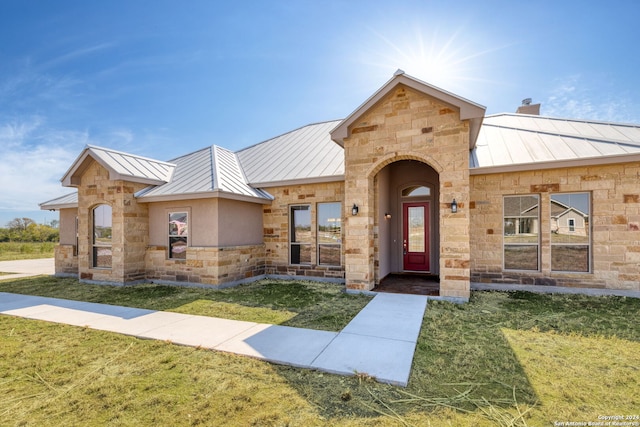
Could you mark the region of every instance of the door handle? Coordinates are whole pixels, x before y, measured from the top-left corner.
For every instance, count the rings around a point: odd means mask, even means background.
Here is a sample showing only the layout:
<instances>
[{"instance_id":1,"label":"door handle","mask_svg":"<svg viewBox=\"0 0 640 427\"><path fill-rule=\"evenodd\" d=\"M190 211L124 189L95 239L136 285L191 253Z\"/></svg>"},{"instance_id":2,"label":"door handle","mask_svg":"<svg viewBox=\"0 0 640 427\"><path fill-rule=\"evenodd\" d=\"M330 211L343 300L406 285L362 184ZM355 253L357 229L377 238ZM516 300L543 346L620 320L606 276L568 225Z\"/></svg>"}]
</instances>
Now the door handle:
<instances>
[{"instance_id":1,"label":"door handle","mask_svg":"<svg viewBox=\"0 0 640 427\"><path fill-rule=\"evenodd\" d=\"M405 239L403 242L403 255L407 255L407 242Z\"/></svg>"}]
</instances>

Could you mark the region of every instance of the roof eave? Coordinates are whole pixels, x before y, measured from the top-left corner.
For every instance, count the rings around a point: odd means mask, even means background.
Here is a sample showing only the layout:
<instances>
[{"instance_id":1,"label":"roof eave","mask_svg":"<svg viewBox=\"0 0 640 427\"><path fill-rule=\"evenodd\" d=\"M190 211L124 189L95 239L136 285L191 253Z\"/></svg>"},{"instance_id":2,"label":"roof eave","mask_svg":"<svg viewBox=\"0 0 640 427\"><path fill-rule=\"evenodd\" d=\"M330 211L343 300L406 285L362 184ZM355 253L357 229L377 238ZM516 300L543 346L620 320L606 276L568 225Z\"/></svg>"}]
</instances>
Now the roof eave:
<instances>
[{"instance_id":1,"label":"roof eave","mask_svg":"<svg viewBox=\"0 0 640 427\"><path fill-rule=\"evenodd\" d=\"M343 182L345 179L345 175L336 175L317 177L297 179L285 180L273 181L257 182L248 184L255 188L262 188L279 187L295 185L315 184L319 183L338 182Z\"/></svg>"},{"instance_id":2,"label":"roof eave","mask_svg":"<svg viewBox=\"0 0 640 427\"><path fill-rule=\"evenodd\" d=\"M499 173L518 172L530 170L551 169L605 165L625 163L640 162L640 153L636 154L629 154L571 159L559 160L544 162L520 163L482 167L474 167L470 168L470 175L481 175Z\"/></svg>"},{"instance_id":3,"label":"roof eave","mask_svg":"<svg viewBox=\"0 0 640 427\"><path fill-rule=\"evenodd\" d=\"M77 208L79 204L75 203L53 204L49 205L48 206L46 202L44 203L39 204L40 208L40 210L46 210L53 211L57 210L73 208Z\"/></svg>"},{"instance_id":4,"label":"roof eave","mask_svg":"<svg viewBox=\"0 0 640 427\"><path fill-rule=\"evenodd\" d=\"M135 196L140 203L145 203L162 202L183 200L219 198L242 201L253 203L266 204L270 204L274 198L270 195L263 197L243 195L219 190L215 190L211 191L186 193L166 195L148 196Z\"/></svg>"}]
</instances>

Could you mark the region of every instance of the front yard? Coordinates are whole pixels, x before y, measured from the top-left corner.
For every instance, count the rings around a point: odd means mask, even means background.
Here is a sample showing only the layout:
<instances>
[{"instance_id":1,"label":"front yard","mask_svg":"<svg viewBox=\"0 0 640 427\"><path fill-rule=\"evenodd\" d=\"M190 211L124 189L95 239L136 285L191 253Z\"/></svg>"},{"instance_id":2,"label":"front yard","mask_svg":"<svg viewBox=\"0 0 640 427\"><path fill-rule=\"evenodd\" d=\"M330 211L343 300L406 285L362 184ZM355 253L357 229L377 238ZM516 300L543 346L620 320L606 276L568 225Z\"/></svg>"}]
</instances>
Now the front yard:
<instances>
[{"instance_id":1,"label":"front yard","mask_svg":"<svg viewBox=\"0 0 640 427\"><path fill-rule=\"evenodd\" d=\"M303 426L324 425L366 426L395 425L435 426L518 425L542 426L562 422L597 422L599 416L638 414L640 381L640 327L637 321L640 300L628 298L545 295L525 293L475 292L467 305L430 301L424 319L407 389L380 384L363 375L345 377L275 365L243 357L91 330L0 315L0 419L3 425L209 425ZM71 279L39 278L0 282L0 292L26 293L330 330L341 330L369 298L343 294L337 285L302 282L266 282L220 291L148 285L128 288L82 285Z\"/></svg>"}]
</instances>

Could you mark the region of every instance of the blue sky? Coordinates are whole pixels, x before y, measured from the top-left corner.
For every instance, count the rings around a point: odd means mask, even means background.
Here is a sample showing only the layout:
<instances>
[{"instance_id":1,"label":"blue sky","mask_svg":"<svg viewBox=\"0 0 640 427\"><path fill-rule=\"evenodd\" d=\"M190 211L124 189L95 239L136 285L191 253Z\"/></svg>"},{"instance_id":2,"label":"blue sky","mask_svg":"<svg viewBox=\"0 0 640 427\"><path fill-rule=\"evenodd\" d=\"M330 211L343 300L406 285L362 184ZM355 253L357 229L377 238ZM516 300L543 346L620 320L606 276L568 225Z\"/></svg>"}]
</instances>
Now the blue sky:
<instances>
[{"instance_id":1,"label":"blue sky","mask_svg":"<svg viewBox=\"0 0 640 427\"><path fill-rule=\"evenodd\" d=\"M29 217L39 222L57 219L57 213L38 210L38 203L71 192L58 181L87 143L165 160L214 144L236 150L311 123L346 117L390 78L396 69L486 106L488 114L514 111L525 97L542 103L542 115L624 122L640 123L640 25L640 2L528 1L429 1L287 0L220 2L212 1L67 1L3 0L0 4L0 171L0 227L15 217Z\"/></svg>"}]
</instances>

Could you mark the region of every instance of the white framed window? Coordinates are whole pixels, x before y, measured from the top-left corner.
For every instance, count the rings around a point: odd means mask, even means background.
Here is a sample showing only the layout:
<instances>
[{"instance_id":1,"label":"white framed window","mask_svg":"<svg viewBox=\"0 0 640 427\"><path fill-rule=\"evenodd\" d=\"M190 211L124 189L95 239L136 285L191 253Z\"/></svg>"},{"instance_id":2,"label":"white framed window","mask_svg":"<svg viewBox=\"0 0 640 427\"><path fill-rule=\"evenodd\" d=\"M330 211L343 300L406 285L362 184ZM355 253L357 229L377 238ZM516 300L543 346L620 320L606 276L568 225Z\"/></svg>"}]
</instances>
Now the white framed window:
<instances>
[{"instance_id":1,"label":"white framed window","mask_svg":"<svg viewBox=\"0 0 640 427\"><path fill-rule=\"evenodd\" d=\"M317 249L318 265L341 266L342 230L342 204L339 202L331 202L327 203L317 203Z\"/></svg>"},{"instance_id":2,"label":"white framed window","mask_svg":"<svg viewBox=\"0 0 640 427\"><path fill-rule=\"evenodd\" d=\"M313 241L311 226L311 209L310 205L294 205L290 207L289 223L290 229L289 236L290 258L290 264L294 265L307 264L311 264L312 260L311 253Z\"/></svg>"},{"instance_id":3,"label":"white framed window","mask_svg":"<svg viewBox=\"0 0 640 427\"><path fill-rule=\"evenodd\" d=\"M95 268L103 268L108 269L112 267L112 207L106 204L101 204L92 209L92 266Z\"/></svg>"},{"instance_id":4,"label":"white framed window","mask_svg":"<svg viewBox=\"0 0 640 427\"><path fill-rule=\"evenodd\" d=\"M563 193L551 194L550 198L551 270L567 272L591 272L591 210L590 193Z\"/></svg>"},{"instance_id":5,"label":"white framed window","mask_svg":"<svg viewBox=\"0 0 640 427\"><path fill-rule=\"evenodd\" d=\"M519 195L517 196L505 196L503 200L503 258L504 270L539 270L540 246L540 232L539 195Z\"/></svg>"},{"instance_id":6,"label":"white framed window","mask_svg":"<svg viewBox=\"0 0 640 427\"><path fill-rule=\"evenodd\" d=\"M181 211L179 212L170 212L168 215L168 243L169 253L168 255L170 259L186 259L186 255L189 244L189 217L188 212Z\"/></svg>"}]
</instances>

